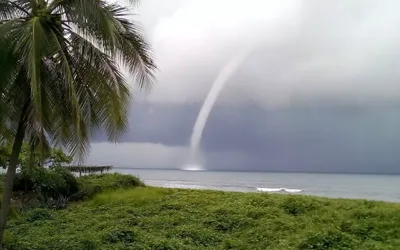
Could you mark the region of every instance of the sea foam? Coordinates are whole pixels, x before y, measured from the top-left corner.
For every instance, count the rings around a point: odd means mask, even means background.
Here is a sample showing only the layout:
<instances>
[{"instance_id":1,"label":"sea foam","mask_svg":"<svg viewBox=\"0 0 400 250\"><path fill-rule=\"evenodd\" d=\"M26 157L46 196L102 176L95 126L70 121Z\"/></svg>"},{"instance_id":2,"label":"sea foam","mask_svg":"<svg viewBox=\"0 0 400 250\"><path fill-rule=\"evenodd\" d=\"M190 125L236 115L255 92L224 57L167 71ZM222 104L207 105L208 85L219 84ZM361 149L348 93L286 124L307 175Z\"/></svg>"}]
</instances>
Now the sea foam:
<instances>
[{"instance_id":1,"label":"sea foam","mask_svg":"<svg viewBox=\"0 0 400 250\"><path fill-rule=\"evenodd\" d=\"M304 191L301 189L297 189L281 188L257 188L256 187L257 191L262 192L280 192L295 193L299 193Z\"/></svg>"}]
</instances>

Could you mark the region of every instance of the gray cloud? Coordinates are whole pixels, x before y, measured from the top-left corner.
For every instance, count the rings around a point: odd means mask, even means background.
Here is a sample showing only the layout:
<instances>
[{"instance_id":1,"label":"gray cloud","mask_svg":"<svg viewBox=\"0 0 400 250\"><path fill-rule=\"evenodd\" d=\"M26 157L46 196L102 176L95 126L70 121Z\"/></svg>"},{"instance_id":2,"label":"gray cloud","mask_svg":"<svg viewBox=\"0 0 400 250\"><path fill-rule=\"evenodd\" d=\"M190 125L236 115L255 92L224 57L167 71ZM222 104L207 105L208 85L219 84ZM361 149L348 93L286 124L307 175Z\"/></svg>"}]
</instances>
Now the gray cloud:
<instances>
[{"instance_id":1,"label":"gray cloud","mask_svg":"<svg viewBox=\"0 0 400 250\"><path fill-rule=\"evenodd\" d=\"M150 97L150 101L159 102L187 103L203 99L218 71L233 55L244 46L253 45L253 52L233 79L228 85L226 97L222 102L245 102L249 100L255 100L264 107L287 105L297 100L331 96L366 102L385 99L395 99L399 97L398 73L399 35L400 18L395 11L400 5L397 1L386 1L384 5L371 1L354 0L345 2L308 0L300 1L273 1L251 0L245 6L239 1L230 1L220 0L217 5L207 5L211 2L194 0L188 2L167 18L161 19L153 30L151 38L157 56L160 69L159 79L160 83Z\"/></svg>"},{"instance_id":2,"label":"gray cloud","mask_svg":"<svg viewBox=\"0 0 400 250\"><path fill-rule=\"evenodd\" d=\"M397 152L400 147L400 135L397 130L400 125L400 105L388 105L379 107L324 105L317 104L281 110L266 110L252 106L242 106L234 108L227 106L217 106L211 115L205 130L202 142L202 148L206 157L207 167L215 169L237 169L283 171L311 171L380 172L384 173L400 172L398 168L400 157ZM148 143L161 144L167 147L176 147L185 148L188 144L197 109L195 106L162 106L139 106L131 122L130 132L122 138L122 142L131 143ZM189 156L185 152L177 163L183 162ZM105 141L106 137L98 136L94 142Z\"/></svg>"},{"instance_id":3,"label":"gray cloud","mask_svg":"<svg viewBox=\"0 0 400 250\"><path fill-rule=\"evenodd\" d=\"M400 136L396 131L400 124L400 70L400 17L398 13L400 1L388 0L383 4L373 0L328 1L310 0L288 0L284 1L250 0L244 5L242 1L230 0L199 0L175 1L148 0L143 2L140 12L140 18L146 29L146 34L153 45L160 70L157 76L159 81L149 96L137 96L139 101L133 106L130 121L130 131L121 139L125 142L123 150L127 155L131 144L132 150L140 148L142 154L134 156L143 159L137 163L133 158L119 157L117 164L137 166L156 167L163 164L142 155L154 145L157 153L162 148L166 166L180 165L184 161L192 127L201 103L221 67L238 51L247 46L253 46L253 51L226 86L205 128L202 144L208 167L218 169L243 169L285 171L364 172L399 173L400 156L396 153L400 145ZM94 138L94 145L105 141L105 136L100 132ZM91 161L101 154L101 149L97 148L92 152ZM173 152L174 160L166 159L167 152Z\"/></svg>"}]
</instances>

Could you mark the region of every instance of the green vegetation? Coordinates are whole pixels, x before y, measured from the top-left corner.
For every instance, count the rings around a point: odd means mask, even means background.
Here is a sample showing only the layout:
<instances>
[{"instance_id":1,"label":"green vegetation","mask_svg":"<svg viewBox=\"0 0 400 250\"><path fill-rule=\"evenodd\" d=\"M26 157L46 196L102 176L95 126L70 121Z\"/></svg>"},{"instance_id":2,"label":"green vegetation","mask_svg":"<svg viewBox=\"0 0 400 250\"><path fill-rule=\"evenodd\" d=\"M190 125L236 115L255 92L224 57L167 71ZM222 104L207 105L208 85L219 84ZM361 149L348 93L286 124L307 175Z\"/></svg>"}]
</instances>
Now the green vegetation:
<instances>
[{"instance_id":1,"label":"green vegetation","mask_svg":"<svg viewBox=\"0 0 400 250\"><path fill-rule=\"evenodd\" d=\"M70 204L66 209L54 210L39 208L20 213L16 218L11 219L6 233L5 246L8 250L42 250L49 249L60 250L89 249L152 249L156 250L167 249L261 249L299 249L364 249L400 249L400 205L373 201L332 199L301 196L252 193L242 193L154 188L150 187L125 188L135 186L144 186L137 178L118 175L108 175L100 176L94 175L78 178L79 185L86 185L102 191L89 199Z\"/></svg>"},{"instance_id":2,"label":"green vegetation","mask_svg":"<svg viewBox=\"0 0 400 250\"><path fill-rule=\"evenodd\" d=\"M108 190L112 190L131 187L145 186L137 177L129 175L122 175L117 173L113 174L95 175L89 175L77 178L68 170L63 167L57 166L48 168L38 167L32 169L24 168L16 176L13 189L14 193L14 200L19 201L14 204L17 209L26 210L39 207L44 208L61 209L66 207L70 201L76 201L90 198L99 193Z\"/></svg>"},{"instance_id":3,"label":"green vegetation","mask_svg":"<svg viewBox=\"0 0 400 250\"><path fill-rule=\"evenodd\" d=\"M144 183L137 177L130 175L124 175L115 173L113 174L93 175L89 175L81 177L77 179L79 187L79 193L80 191L79 199L84 199L91 198L95 195L101 192L109 190L114 190L132 187L145 187Z\"/></svg>"},{"instance_id":4,"label":"green vegetation","mask_svg":"<svg viewBox=\"0 0 400 250\"><path fill-rule=\"evenodd\" d=\"M131 98L127 79L134 79L140 88L148 87L153 83L155 66L150 49L137 26L131 19L130 7L137 7L138 0L119 2L100 0L0 0L0 146L11 144L8 158L0 157L0 164L8 167L3 187L3 196L0 212L0 250L8 216L9 206L11 202L14 178L19 163L19 157L23 143L27 143L32 151L39 148L43 156L49 147L57 144L81 161L87 155L91 136L95 130L102 128L108 136L109 140L115 142L127 127L127 114ZM126 69L127 76L122 74L122 68Z\"/></svg>"},{"instance_id":5,"label":"green vegetation","mask_svg":"<svg viewBox=\"0 0 400 250\"><path fill-rule=\"evenodd\" d=\"M78 182L74 176L67 170L61 167L55 167L49 168L37 167L32 169L23 168L21 172L16 175L13 191L19 194L19 197L21 201L21 206L29 207L38 205L48 207L64 207L69 198L79 192Z\"/></svg>"},{"instance_id":6,"label":"green vegetation","mask_svg":"<svg viewBox=\"0 0 400 250\"><path fill-rule=\"evenodd\" d=\"M43 151L38 147L31 148L31 145L28 143L24 143L21 148L18 160L18 167L23 168L23 167L28 168L38 167L45 166L60 166L66 164L70 164L73 160L72 156L65 154L61 149L48 147ZM11 156L12 146L10 143L5 143L0 146L0 167L6 169L8 165Z\"/></svg>"}]
</instances>

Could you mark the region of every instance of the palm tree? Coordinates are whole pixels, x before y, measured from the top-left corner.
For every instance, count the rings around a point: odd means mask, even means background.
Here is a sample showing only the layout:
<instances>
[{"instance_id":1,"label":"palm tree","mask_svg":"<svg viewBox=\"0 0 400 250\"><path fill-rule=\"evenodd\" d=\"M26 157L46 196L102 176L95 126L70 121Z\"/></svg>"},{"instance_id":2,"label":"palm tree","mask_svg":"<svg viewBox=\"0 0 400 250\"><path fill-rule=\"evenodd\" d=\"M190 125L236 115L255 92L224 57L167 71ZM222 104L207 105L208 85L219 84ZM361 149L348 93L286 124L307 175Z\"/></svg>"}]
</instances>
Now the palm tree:
<instances>
[{"instance_id":1,"label":"palm tree","mask_svg":"<svg viewBox=\"0 0 400 250\"><path fill-rule=\"evenodd\" d=\"M137 82L140 88L150 86L154 79L153 74L156 68L148 45L134 22L129 19L129 7L135 7L137 1L131 0L127 6L102 0L0 0L0 142L12 139L13 147L6 175L3 198L0 213L0 243L2 241L7 218L15 173L22 144L27 139L36 138L43 147L49 144L61 146L80 159L88 154L90 137L94 130L103 128L107 131L110 141L115 141L127 127L127 110L131 98L129 88L121 67Z\"/></svg>"}]
</instances>

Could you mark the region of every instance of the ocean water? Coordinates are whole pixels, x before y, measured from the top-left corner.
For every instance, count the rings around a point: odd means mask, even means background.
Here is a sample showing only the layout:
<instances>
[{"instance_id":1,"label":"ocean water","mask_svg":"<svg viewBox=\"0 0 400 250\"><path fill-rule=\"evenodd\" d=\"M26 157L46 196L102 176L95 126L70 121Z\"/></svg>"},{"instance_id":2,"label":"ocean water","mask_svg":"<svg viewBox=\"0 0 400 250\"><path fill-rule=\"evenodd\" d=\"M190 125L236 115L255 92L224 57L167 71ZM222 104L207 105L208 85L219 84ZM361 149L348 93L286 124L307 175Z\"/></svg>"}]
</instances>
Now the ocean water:
<instances>
[{"instance_id":1,"label":"ocean water","mask_svg":"<svg viewBox=\"0 0 400 250\"><path fill-rule=\"evenodd\" d=\"M157 169L152 170L144 169L114 168L113 171L126 174L138 175L146 184L152 186L176 188L207 189L228 191L251 192L264 192L291 193L336 198L351 198L377 200L395 202L400 202L400 175L377 175L343 174L283 173L255 172L206 171L161 170Z\"/></svg>"}]
</instances>

